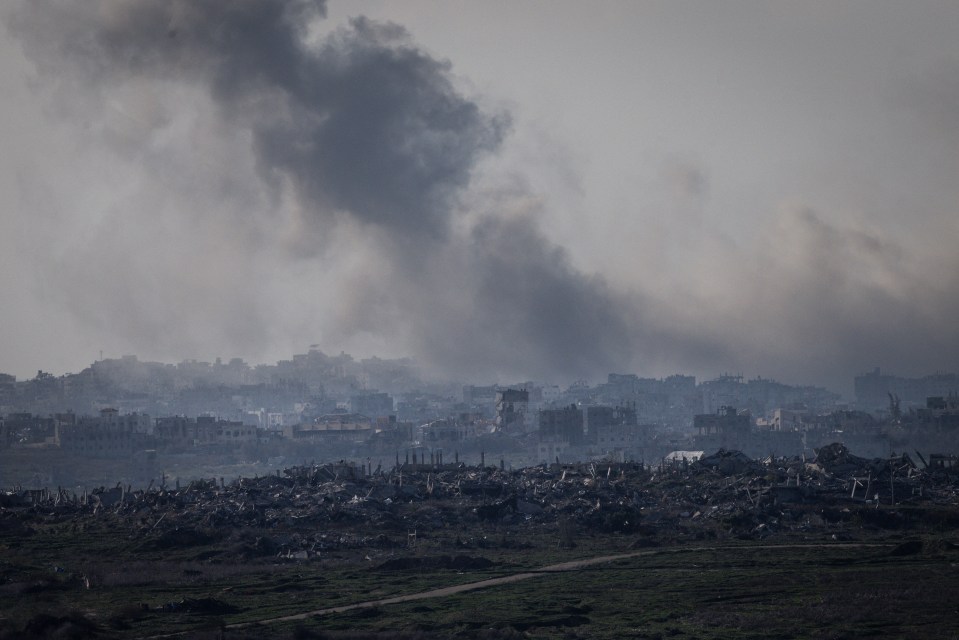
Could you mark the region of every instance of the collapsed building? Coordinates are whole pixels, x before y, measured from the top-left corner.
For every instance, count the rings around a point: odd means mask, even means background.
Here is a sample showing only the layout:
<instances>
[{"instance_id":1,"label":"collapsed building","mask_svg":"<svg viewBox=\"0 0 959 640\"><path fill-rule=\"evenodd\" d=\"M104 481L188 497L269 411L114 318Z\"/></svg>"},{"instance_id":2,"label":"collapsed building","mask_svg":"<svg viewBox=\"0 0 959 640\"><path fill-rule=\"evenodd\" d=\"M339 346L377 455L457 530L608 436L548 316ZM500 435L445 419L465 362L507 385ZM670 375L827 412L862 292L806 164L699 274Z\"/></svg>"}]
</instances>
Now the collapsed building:
<instances>
[{"instance_id":1,"label":"collapsed building","mask_svg":"<svg viewBox=\"0 0 959 640\"><path fill-rule=\"evenodd\" d=\"M495 397L496 421L497 428L510 432L519 433L525 433L529 426L528 419L529 392L525 389L508 389L496 390Z\"/></svg>"}]
</instances>

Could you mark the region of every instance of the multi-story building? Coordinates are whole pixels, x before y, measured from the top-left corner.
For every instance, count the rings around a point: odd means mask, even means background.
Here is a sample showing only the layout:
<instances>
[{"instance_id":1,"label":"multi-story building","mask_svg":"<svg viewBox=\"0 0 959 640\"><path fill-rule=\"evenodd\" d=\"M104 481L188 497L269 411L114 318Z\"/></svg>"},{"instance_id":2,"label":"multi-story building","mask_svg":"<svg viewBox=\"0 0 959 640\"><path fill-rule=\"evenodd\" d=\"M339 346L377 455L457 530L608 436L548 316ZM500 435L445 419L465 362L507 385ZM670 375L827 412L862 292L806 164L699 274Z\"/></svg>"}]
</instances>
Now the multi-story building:
<instances>
[{"instance_id":1,"label":"multi-story building","mask_svg":"<svg viewBox=\"0 0 959 640\"><path fill-rule=\"evenodd\" d=\"M194 419L180 416L158 418L153 428L153 434L157 446L164 448L185 448L215 445L235 445L256 442L258 438L257 426L237 421L224 420L211 416L200 416Z\"/></svg>"},{"instance_id":2,"label":"multi-story building","mask_svg":"<svg viewBox=\"0 0 959 640\"><path fill-rule=\"evenodd\" d=\"M144 414L134 413L121 415L115 408L102 409L99 416L78 418L73 422L56 422L56 444L65 451L78 454L93 456L116 457L128 455L146 448L150 445L149 433L152 427L151 419Z\"/></svg>"},{"instance_id":3,"label":"multi-story building","mask_svg":"<svg viewBox=\"0 0 959 640\"><path fill-rule=\"evenodd\" d=\"M332 443L365 443L374 434L374 422L368 417L360 414L350 413L337 413L318 417L312 424L289 425L283 428L283 433L286 438L293 440L301 440L318 441Z\"/></svg>"},{"instance_id":4,"label":"multi-story building","mask_svg":"<svg viewBox=\"0 0 959 640\"><path fill-rule=\"evenodd\" d=\"M562 408L552 409L544 409L539 412L539 424L538 435L541 441L556 440L575 445L583 444L585 437L583 415L583 411L575 405L570 405Z\"/></svg>"},{"instance_id":5,"label":"multi-story building","mask_svg":"<svg viewBox=\"0 0 959 640\"><path fill-rule=\"evenodd\" d=\"M529 426L527 418L529 399L529 392L525 389L505 389L495 392L496 422L498 428L508 431L523 433L527 431Z\"/></svg>"}]
</instances>

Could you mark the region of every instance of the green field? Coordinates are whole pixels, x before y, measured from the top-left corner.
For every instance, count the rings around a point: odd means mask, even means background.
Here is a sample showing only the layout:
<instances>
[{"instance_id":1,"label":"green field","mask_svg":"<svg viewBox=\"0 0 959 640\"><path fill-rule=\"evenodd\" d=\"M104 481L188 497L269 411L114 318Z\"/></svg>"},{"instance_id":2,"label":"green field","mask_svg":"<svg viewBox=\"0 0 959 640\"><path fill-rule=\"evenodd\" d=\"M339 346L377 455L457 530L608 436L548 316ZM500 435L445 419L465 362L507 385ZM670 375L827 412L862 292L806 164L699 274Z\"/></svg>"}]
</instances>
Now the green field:
<instances>
[{"instance_id":1,"label":"green field","mask_svg":"<svg viewBox=\"0 0 959 640\"><path fill-rule=\"evenodd\" d=\"M171 547L130 535L122 522L103 517L79 522L35 522L27 527L8 518L0 535L0 627L5 637L130 638L183 633L182 637L421 638L760 638L959 637L956 594L959 590L959 551L939 533L868 535L857 541L784 539L775 544L729 540L692 541L645 548L649 540L639 535L577 535L574 548L559 548L559 532L548 527L519 534L498 526L485 529L487 544L466 546L459 531L422 536L414 549L399 547L322 553L308 560L248 559L236 553L246 537L211 533ZM542 573L523 581L453 595L278 621L271 619L525 572L547 564L614 553L634 553L632 558L560 573ZM459 555L484 568L456 564Z\"/></svg>"}]
</instances>

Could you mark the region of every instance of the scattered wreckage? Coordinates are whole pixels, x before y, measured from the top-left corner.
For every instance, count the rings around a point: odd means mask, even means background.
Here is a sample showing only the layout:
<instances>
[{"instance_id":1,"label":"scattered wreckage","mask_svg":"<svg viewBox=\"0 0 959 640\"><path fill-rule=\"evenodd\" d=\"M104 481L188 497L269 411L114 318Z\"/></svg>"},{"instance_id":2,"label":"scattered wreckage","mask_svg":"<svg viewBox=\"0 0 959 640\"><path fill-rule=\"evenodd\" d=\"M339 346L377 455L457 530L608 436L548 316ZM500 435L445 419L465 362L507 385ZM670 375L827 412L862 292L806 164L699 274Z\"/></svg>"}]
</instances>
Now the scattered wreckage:
<instances>
[{"instance_id":1,"label":"scattered wreckage","mask_svg":"<svg viewBox=\"0 0 959 640\"><path fill-rule=\"evenodd\" d=\"M275 475L225 482L214 479L196 480L184 487L151 486L143 490L121 485L84 492L20 489L0 493L0 526L28 534L33 523L44 522L76 527L101 520L130 531L130 539L146 552L225 543L207 559L226 552L242 558L307 560L335 550L399 550L415 548L419 540L444 532L461 549L524 544L523 532L552 535L563 546L597 533L635 535L638 547L712 538L764 539L776 535L820 535L843 540L870 531L911 528L935 518L938 523L959 524L959 474L948 467L917 466L907 454L871 459L856 457L839 443L821 448L814 459L786 458L751 459L740 452L722 450L692 462L649 465L607 462L540 465L519 470L458 464L404 464L387 471L346 463L296 466ZM512 536L494 535L509 530Z\"/></svg>"}]
</instances>

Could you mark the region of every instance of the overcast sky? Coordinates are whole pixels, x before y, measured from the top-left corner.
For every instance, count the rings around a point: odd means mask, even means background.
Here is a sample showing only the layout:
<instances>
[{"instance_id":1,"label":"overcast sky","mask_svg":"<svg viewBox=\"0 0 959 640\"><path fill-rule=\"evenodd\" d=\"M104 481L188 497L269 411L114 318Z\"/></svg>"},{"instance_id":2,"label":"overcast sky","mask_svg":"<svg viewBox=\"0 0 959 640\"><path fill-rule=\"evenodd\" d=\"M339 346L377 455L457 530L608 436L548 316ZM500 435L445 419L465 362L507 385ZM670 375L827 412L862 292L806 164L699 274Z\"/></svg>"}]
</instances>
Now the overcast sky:
<instances>
[{"instance_id":1,"label":"overcast sky","mask_svg":"<svg viewBox=\"0 0 959 640\"><path fill-rule=\"evenodd\" d=\"M37 371L76 372L98 358L130 354L166 361L239 357L269 363L316 345L328 352L413 357L434 371L480 381L601 379L611 370L659 377L680 371L706 378L728 371L850 391L852 376L877 366L906 376L959 369L959 6L956 2L352 2L62 1L5 2L0 12L0 290L3 306L0 369L27 378Z\"/></svg>"}]
</instances>

